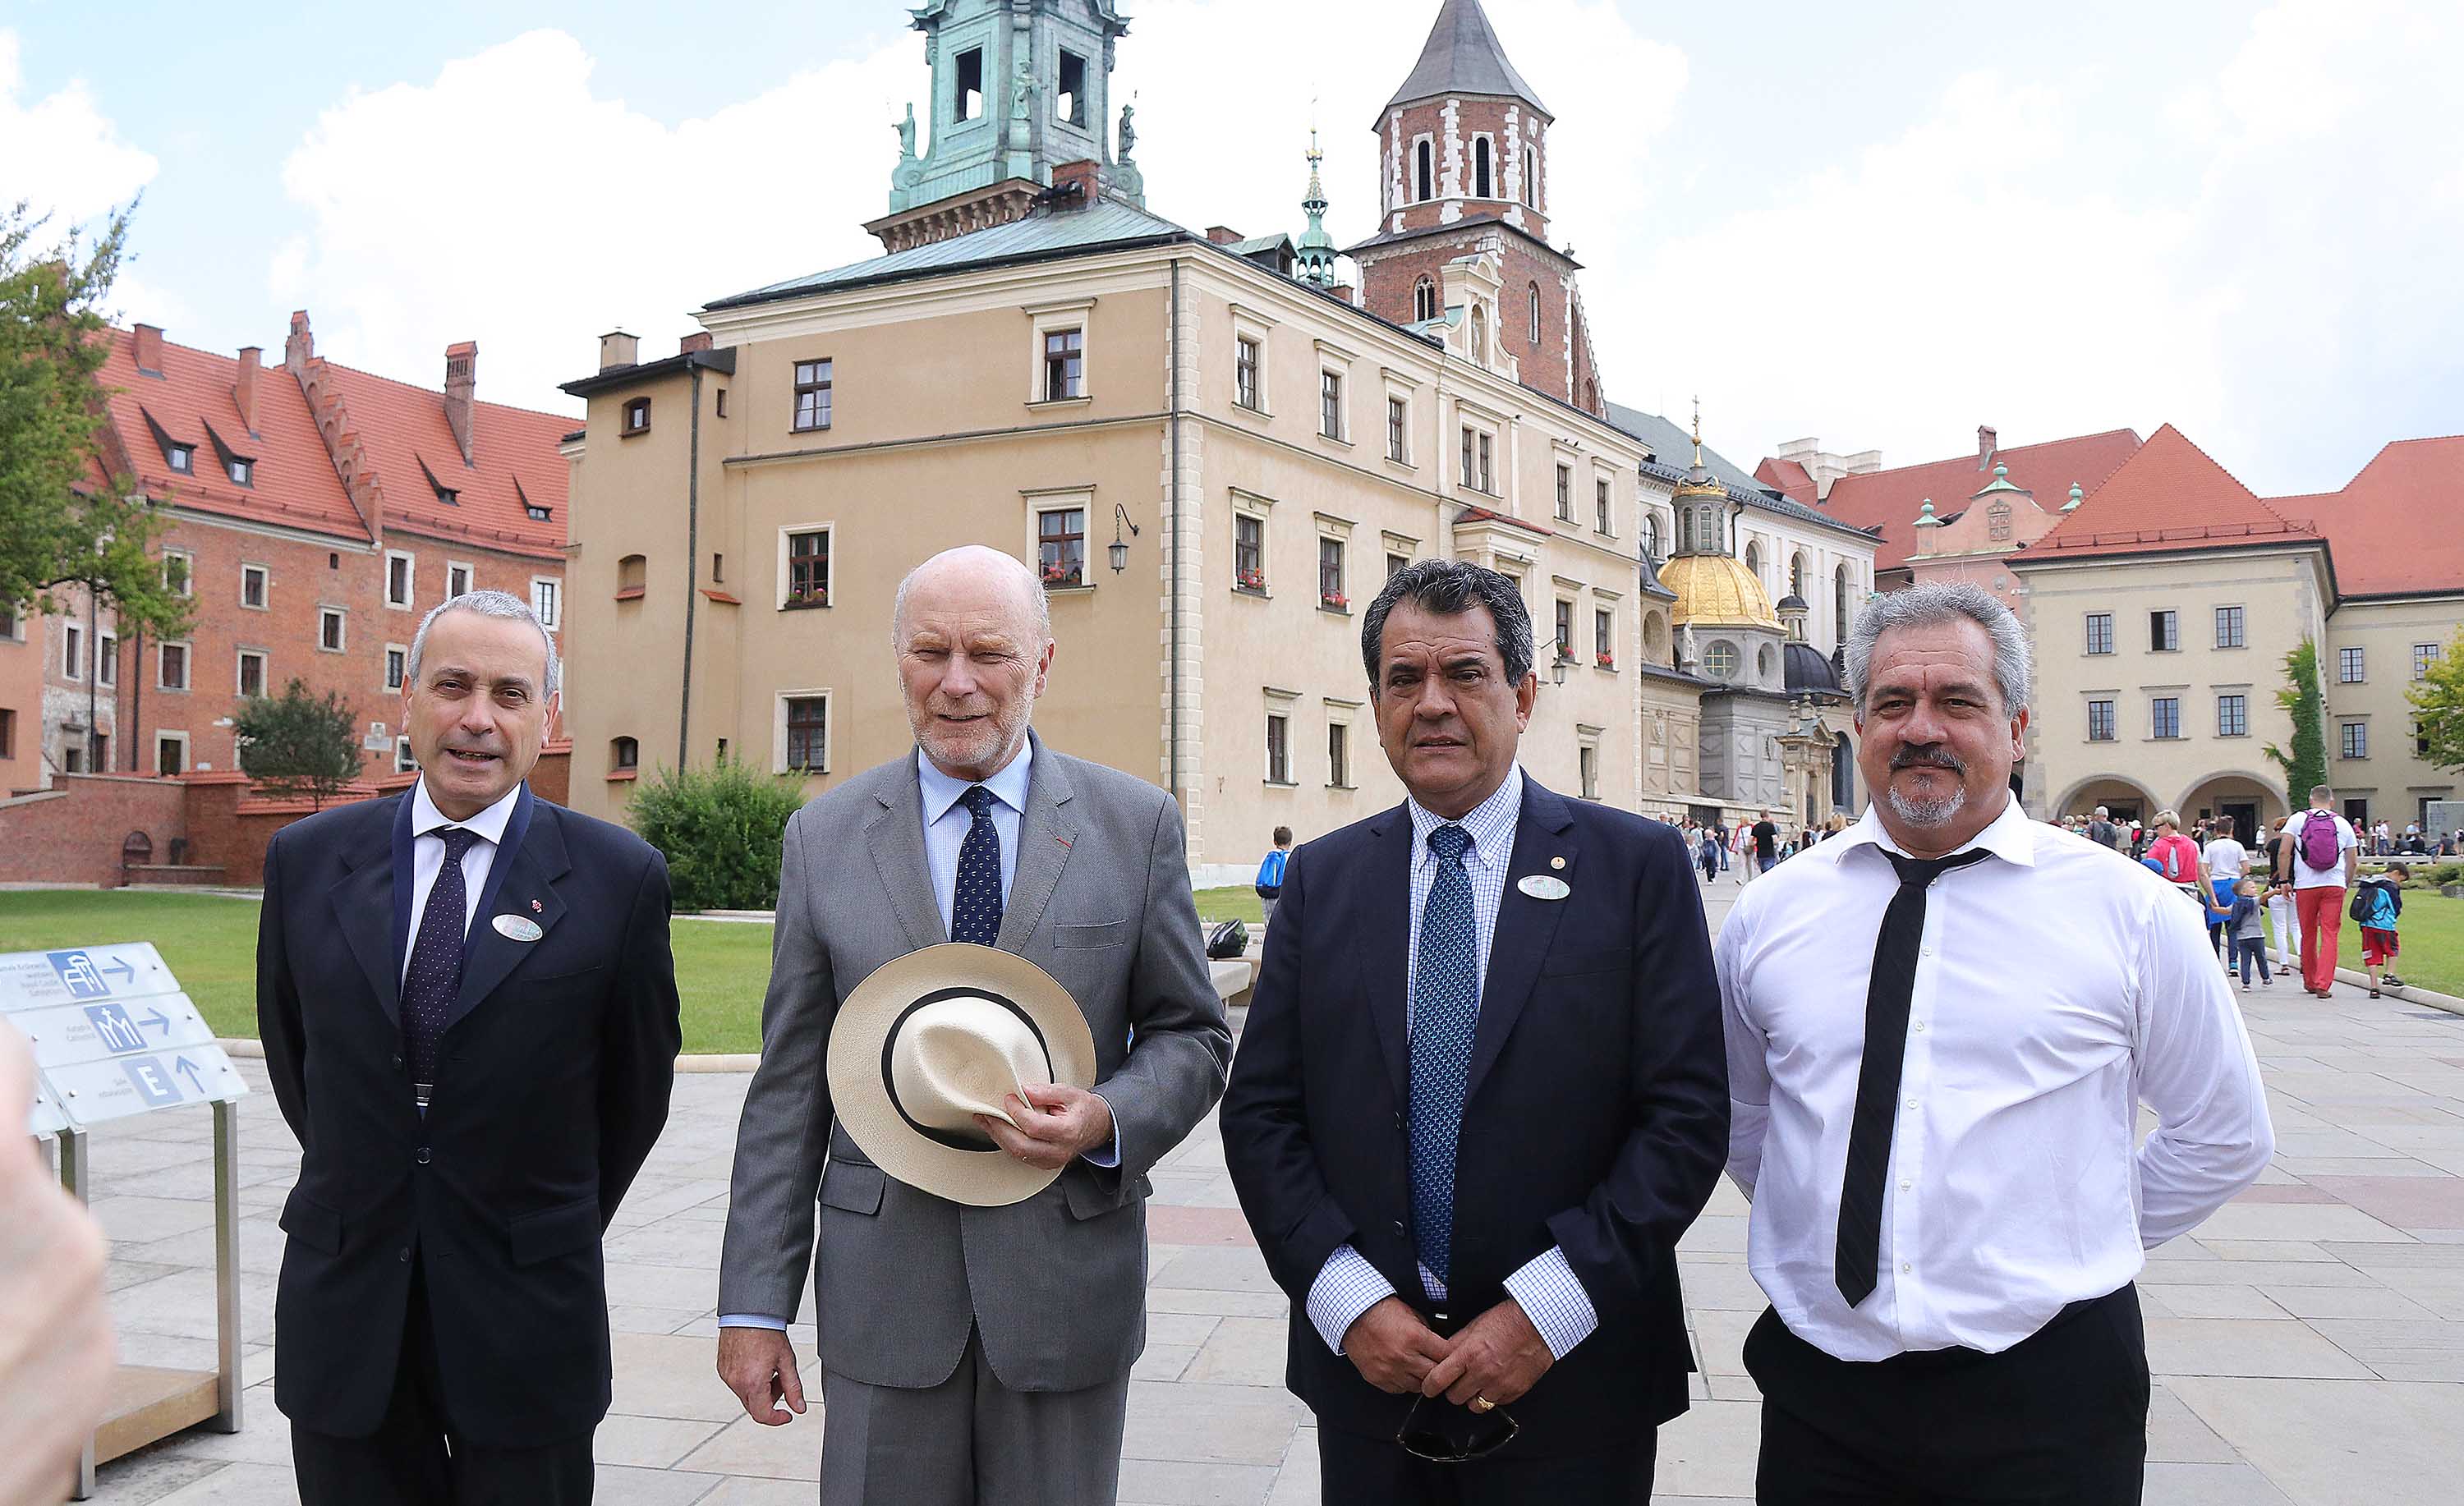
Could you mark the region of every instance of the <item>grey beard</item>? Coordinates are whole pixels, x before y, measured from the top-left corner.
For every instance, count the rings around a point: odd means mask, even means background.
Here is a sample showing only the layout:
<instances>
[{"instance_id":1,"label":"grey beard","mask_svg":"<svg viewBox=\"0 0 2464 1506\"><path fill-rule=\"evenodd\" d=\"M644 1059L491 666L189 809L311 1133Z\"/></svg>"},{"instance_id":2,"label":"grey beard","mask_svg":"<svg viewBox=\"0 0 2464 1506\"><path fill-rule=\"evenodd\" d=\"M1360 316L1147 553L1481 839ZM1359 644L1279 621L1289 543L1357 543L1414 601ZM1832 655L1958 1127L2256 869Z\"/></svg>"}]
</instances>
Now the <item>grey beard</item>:
<instances>
[{"instance_id":1,"label":"grey beard","mask_svg":"<svg viewBox=\"0 0 2464 1506\"><path fill-rule=\"evenodd\" d=\"M1947 796L1929 799L1912 799L1903 796L1893 786L1886 786L1884 797L1893 810L1903 820L1917 827L1934 827L1946 824L1954 819L1965 806L1967 794L1962 786Z\"/></svg>"}]
</instances>

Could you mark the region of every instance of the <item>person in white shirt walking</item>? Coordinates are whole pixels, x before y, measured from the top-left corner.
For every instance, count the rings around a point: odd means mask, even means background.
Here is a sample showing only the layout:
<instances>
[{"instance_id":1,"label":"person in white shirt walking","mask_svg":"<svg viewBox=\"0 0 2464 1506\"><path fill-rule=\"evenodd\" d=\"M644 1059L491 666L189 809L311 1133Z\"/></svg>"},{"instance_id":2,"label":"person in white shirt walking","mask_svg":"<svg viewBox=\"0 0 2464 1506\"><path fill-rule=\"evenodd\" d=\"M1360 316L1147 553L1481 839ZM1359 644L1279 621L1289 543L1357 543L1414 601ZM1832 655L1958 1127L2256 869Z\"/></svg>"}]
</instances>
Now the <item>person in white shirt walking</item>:
<instances>
[{"instance_id":1,"label":"person in white shirt walking","mask_svg":"<svg viewBox=\"0 0 2464 1506\"><path fill-rule=\"evenodd\" d=\"M2310 808L2295 820L2292 886L2300 943L2302 973L2307 991L2319 997L2330 997L2334 984L2345 894L2358 872L2359 840L2352 824L2333 810L2334 793L2322 783L2310 791Z\"/></svg>"},{"instance_id":2,"label":"person in white shirt walking","mask_svg":"<svg viewBox=\"0 0 2464 1506\"><path fill-rule=\"evenodd\" d=\"M1749 1267L1773 1305L1748 1338L1744 1359L1764 1398L1757 1499L1765 1506L1910 1501L2134 1503L2142 1498L2149 1381L2135 1279L2146 1250L2188 1232L2260 1175L2274 1142L2255 1055L2192 909L2155 873L2023 814L2007 786L2028 725L2029 649L2010 611L1974 585L1938 583L1888 594L1866 608L1845 648L1863 775L1876 797L1857 826L1744 893L1717 941L1732 1102L1729 1171L1750 1198ZM2155 1110L2157 1127L2134 1148L2139 1103Z\"/></svg>"},{"instance_id":3,"label":"person in white shirt walking","mask_svg":"<svg viewBox=\"0 0 2464 1506\"><path fill-rule=\"evenodd\" d=\"M2202 856L2207 871L2207 882L2216 906L2230 913L2235 899L2235 887L2251 863L2250 852L2236 838L2235 823L2231 816L2217 818L2212 828L2214 834L2205 846ZM2211 928L2226 971L2233 971L2234 949L2226 924Z\"/></svg>"}]
</instances>

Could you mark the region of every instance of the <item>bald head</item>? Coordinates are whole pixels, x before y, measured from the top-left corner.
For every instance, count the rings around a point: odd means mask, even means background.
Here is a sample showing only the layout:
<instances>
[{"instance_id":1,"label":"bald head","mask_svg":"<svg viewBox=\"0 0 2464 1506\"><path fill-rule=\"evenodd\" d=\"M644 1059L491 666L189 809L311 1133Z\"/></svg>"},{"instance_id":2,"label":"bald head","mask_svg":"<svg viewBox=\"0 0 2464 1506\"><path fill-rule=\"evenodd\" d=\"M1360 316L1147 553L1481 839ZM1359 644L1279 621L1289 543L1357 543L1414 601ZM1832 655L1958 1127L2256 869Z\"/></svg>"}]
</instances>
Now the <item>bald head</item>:
<instances>
[{"instance_id":1,"label":"bald head","mask_svg":"<svg viewBox=\"0 0 2464 1506\"><path fill-rule=\"evenodd\" d=\"M912 729L927 756L952 776L979 783L1010 763L1025 741L1033 702L1041 695L1054 652L1045 590L1033 573L1014 557L981 546L967 546L939 554L915 568L899 585L893 612L893 646Z\"/></svg>"},{"instance_id":2,"label":"bald head","mask_svg":"<svg viewBox=\"0 0 2464 1506\"><path fill-rule=\"evenodd\" d=\"M1051 640L1048 599L1035 573L1016 557L985 546L966 545L944 551L920 563L902 579L895 596L893 610L893 649L902 653L907 644L911 600L920 599L938 603L958 602L975 611L990 611L1009 616L1020 640L1046 645Z\"/></svg>"}]
</instances>

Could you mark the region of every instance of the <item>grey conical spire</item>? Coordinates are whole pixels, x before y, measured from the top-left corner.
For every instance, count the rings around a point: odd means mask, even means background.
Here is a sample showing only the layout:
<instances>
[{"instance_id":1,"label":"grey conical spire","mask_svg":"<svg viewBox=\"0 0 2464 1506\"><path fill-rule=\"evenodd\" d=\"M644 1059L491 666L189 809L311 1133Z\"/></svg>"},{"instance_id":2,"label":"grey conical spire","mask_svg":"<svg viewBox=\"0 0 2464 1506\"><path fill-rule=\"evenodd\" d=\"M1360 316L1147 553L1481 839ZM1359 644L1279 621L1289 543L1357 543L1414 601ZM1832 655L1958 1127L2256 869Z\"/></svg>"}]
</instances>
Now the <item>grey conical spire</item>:
<instances>
[{"instance_id":1,"label":"grey conical spire","mask_svg":"<svg viewBox=\"0 0 2464 1506\"><path fill-rule=\"evenodd\" d=\"M1387 104L1386 111L1416 101L1445 95L1475 95L1520 98L1545 115L1549 113L1507 57L1480 0L1444 0L1419 61L1397 94Z\"/></svg>"}]
</instances>

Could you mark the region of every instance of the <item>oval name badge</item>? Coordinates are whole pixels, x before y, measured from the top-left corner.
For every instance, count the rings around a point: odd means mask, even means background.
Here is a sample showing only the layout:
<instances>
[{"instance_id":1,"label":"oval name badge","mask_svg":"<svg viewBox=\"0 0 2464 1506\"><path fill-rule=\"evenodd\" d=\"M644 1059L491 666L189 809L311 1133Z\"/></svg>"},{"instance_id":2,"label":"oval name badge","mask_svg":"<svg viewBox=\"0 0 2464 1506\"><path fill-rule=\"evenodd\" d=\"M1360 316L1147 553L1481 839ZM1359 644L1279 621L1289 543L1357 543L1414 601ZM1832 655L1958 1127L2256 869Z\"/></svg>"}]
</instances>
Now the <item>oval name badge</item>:
<instances>
[{"instance_id":1,"label":"oval name badge","mask_svg":"<svg viewBox=\"0 0 2464 1506\"><path fill-rule=\"evenodd\" d=\"M1567 898L1571 891L1569 885L1561 880L1549 875L1533 874L1520 880L1517 887L1525 894L1539 900L1557 901Z\"/></svg>"},{"instance_id":2,"label":"oval name badge","mask_svg":"<svg viewBox=\"0 0 2464 1506\"><path fill-rule=\"evenodd\" d=\"M514 941L527 943L539 941L543 934L541 928L526 917L513 914L498 914L493 921L494 928L500 934Z\"/></svg>"}]
</instances>

